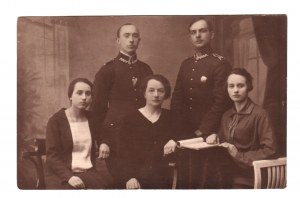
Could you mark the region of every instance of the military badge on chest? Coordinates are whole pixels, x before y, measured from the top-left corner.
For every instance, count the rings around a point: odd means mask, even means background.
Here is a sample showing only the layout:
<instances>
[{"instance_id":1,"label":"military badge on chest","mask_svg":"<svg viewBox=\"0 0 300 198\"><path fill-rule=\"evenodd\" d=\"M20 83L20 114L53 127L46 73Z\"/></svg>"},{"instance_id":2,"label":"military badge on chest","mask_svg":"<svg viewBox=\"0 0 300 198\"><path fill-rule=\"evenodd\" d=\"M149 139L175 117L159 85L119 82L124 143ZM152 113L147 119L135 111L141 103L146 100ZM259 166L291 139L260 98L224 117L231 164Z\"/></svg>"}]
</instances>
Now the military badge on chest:
<instances>
[{"instance_id":1,"label":"military badge on chest","mask_svg":"<svg viewBox=\"0 0 300 198\"><path fill-rule=\"evenodd\" d=\"M133 86L135 86L137 82L138 78L136 77L132 77L132 82Z\"/></svg>"},{"instance_id":2,"label":"military badge on chest","mask_svg":"<svg viewBox=\"0 0 300 198\"><path fill-rule=\"evenodd\" d=\"M201 83L206 83L207 79L207 77L205 76L201 76L200 79Z\"/></svg>"}]
</instances>

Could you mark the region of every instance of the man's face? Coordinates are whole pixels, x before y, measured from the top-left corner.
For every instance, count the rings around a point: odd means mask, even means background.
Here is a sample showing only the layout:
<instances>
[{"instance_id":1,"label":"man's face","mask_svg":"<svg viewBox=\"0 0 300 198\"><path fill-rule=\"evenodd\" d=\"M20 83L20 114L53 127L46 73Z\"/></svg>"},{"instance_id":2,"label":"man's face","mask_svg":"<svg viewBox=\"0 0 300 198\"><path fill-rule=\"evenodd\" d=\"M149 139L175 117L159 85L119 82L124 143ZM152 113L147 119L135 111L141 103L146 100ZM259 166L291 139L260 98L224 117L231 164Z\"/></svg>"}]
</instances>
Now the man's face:
<instances>
[{"instance_id":1,"label":"man's face","mask_svg":"<svg viewBox=\"0 0 300 198\"><path fill-rule=\"evenodd\" d=\"M207 23L205 20L200 20L191 25L190 30L190 38L193 45L196 49L201 48L209 44L212 39L213 39L214 35L214 33L213 32L209 30Z\"/></svg>"},{"instance_id":2,"label":"man's face","mask_svg":"<svg viewBox=\"0 0 300 198\"><path fill-rule=\"evenodd\" d=\"M117 38L117 41L120 47L120 50L125 53L129 55L133 55L136 51L138 47L140 41L140 37L138 29L133 25L124 25L121 29L119 34L119 38Z\"/></svg>"}]
</instances>

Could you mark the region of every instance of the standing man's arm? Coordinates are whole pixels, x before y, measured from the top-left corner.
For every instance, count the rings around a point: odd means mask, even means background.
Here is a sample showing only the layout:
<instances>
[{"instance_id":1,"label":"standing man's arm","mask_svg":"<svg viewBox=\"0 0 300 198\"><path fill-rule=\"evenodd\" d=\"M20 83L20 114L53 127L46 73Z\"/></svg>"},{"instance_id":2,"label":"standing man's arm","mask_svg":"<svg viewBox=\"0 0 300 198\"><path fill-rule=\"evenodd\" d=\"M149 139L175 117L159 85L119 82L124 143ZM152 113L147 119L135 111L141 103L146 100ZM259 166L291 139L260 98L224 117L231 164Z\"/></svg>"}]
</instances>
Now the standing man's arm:
<instances>
[{"instance_id":1,"label":"standing man's arm","mask_svg":"<svg viewBox=\"0 0 300 198\"><path fill-rule=\"evenodd\" d=\"M172 120L172 130L171 139L176 140L177 140L178 137L180 137L180 133L183 126L182 114L184 101L184 97L183 78L183 65L181 65L180 69L177 76L176 82L172 96L171 101L170 108L171 106Z\"/></svg>"},{"instance_id":2,"label":"standing man's arm","mask_svg":"<svg viewBox=\"0 0 300 198\"><path fill-rule=\"evenodd\" d=\"M213 92L214 102L210 109L204 116L199 127L199 129L204 136L207 136L213 133L217 133L220 123L221 118L224 112L231 106L231 102L228 96L227 90L226 87L226 80L231 68L228 62L224 60L223 59L219 66L215 69L214 74L214 87L212 91Z\"/></svg>"},{"instance_id":3,"label":"standing man's arm","mask_svg":"<svg viewBox=\"0 0 300 198\"><path fill-rule=\"evenodd\" d=\"M104 132L100 129L102 129L105 117L108 110L109 100L109 94L113 81L114 76L112 68L111 68L106 65L105 65L96 73L95 78L93 86L93 100L91 106L91 110L96 119L97 127L99 134L98 139L100 140L99 144L104 143L108 145L110 144L108 139Z\"/></svg>"}]
</instances>

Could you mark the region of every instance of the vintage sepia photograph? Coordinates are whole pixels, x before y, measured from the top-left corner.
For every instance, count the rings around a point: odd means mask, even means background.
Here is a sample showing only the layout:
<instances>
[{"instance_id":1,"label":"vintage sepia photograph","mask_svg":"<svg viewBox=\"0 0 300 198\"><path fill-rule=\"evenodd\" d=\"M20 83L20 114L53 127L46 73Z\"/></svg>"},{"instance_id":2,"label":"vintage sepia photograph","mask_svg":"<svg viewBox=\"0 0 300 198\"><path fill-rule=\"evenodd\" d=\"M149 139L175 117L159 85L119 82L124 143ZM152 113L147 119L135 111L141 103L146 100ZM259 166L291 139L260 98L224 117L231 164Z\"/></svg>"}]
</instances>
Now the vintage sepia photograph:
<instances>
[{"instance_id":1,"label":"vintage sepia photograph","mask_svg":"<svg viewBox=\"0 0 300 198\"><path fill-rule=\"evenodd\" d=\"M275 189L283 189L288 186L287 169L287 42L288 16L284 14L229 15L104 15L82 16L18 16L17 21L17 167L17 189L114 189Z\"/></svg>"}]
</instances>

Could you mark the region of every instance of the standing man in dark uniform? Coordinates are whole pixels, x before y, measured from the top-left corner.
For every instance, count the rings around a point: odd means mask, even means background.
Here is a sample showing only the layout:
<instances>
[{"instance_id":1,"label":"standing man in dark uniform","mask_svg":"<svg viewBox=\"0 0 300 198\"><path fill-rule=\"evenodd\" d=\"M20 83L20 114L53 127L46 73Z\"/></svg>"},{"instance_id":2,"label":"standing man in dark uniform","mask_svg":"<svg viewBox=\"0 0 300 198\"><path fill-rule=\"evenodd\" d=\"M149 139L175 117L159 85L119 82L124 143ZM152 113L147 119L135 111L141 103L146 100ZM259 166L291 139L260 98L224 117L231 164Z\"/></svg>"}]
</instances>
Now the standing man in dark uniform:
<instances>
[{"instance_id":1,"label":"standing man in dark uniform","mask_svg":"<svg viewBox=\"0 0 300 198\"><path fill-rule=\"evenodd\" d=\"M104 65L97 73L95 77L93 92L94 93L93 102L91 108L97 118L99 125L102 129L103 139L102 143L99 148L99 157L104 159L107 158L108 167L114 179L118 182L118 169L117 165L118 163L117 159L119 152L119 133L122 120L126 114L145 105L144 96L140 96L138 88L143 78L153 73L150 67L145 63L137 59L136 51L141 40L139 31L137 27L131 23L127 23L120 27L117 32L117 40L120 50L118 56Z\"/></svg>"},{"instance_id":2,"label":"standing man in dark uniform","mask_svg":"<svg viewBox=\"0 0 300 198\"><path fill-rule=\"evenodd\" d=\"M225 58L213 52L210 44L214 36L213 28L211 24L208 20L202 18L192 22L189 26L190 39L195 49L195 53L192 57L188 58L183 61L178 74L171 102L171 108L174 118L174 130L177 132L175 140L182 139L201 137L205 138L211 134L218 131L222 115L230 106L230 100L226 88L226 80L231 68ZM211 156L215 157L215 153L211 149L209 150L196 152L180 151L178 157L179 177L178 188L213 188L217 187L215 177L216 176L211 167ZM173 151L174 141L169 141L167 146ZM190 161L189 165L185 164Z\"/></svg>"},{"instance_id":3,"label":"standing man in dark uniform","mask_svg":"<svg viewBox=\"0 0 300 198\"><path fill-rule=\"evenodd\" d=\"M228 62L225 58L213 52L210 43L214 36L213 28L210 22L203 18L197 20L190 24L189 29L190 38L195 50L195 54L191 57L183 61L180 69L178 75L171 102L171 108L176 118L180 118L183 124L181 137L187 138L191 138L199 136L207 136L218 130L219 125L222 114L230 107L230 101L225 86L227 76L231 68Z\"/></svg>"}]
</instances>

